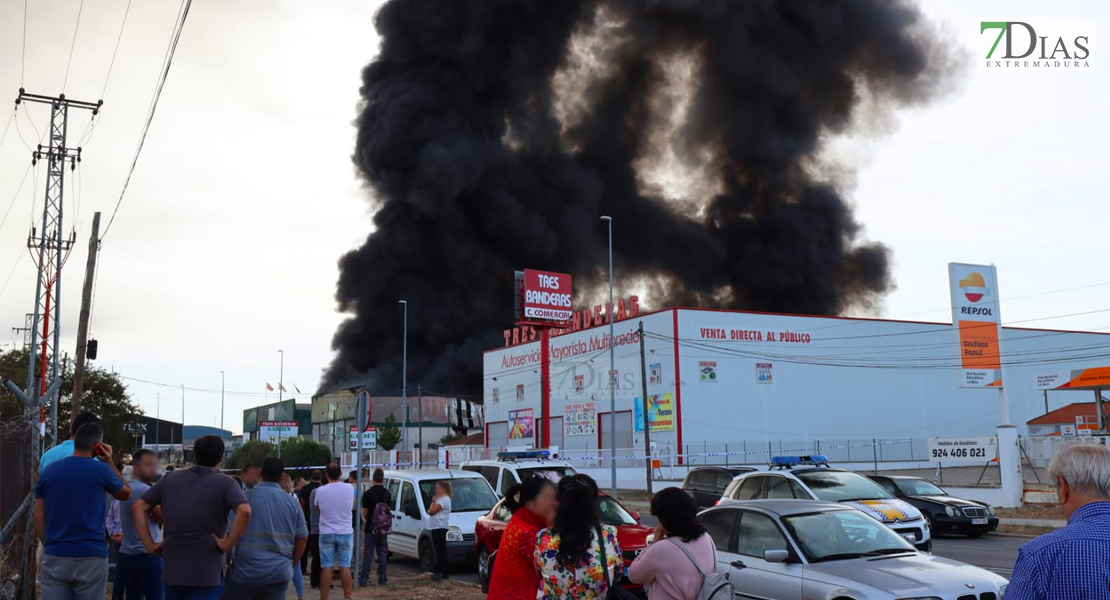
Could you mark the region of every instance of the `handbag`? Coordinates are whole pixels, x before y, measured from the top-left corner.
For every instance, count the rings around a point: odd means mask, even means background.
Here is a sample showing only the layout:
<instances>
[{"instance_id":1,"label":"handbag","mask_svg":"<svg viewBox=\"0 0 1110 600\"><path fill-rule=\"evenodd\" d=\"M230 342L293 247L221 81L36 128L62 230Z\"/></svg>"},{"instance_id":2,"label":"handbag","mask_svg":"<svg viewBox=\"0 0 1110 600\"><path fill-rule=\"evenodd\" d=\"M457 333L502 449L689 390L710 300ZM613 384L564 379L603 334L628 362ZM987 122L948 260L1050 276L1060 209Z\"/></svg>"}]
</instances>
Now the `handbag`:
<instances>
[{"instance_id":1,"label":"handbag","mask_svg":"<svg viewBox=\"0 0 1110 600\"><path fill-rule=\"evenodd\" d=\"M610 578L610 572L608 564L605 539L600 526L595 526L595 530L597 534L600 551L601 564L605 575L606 589L606 596L607 600L639 600L638 597L631 592L618 585L614 585L614 582Z\"/></svg>"}]
</instances>

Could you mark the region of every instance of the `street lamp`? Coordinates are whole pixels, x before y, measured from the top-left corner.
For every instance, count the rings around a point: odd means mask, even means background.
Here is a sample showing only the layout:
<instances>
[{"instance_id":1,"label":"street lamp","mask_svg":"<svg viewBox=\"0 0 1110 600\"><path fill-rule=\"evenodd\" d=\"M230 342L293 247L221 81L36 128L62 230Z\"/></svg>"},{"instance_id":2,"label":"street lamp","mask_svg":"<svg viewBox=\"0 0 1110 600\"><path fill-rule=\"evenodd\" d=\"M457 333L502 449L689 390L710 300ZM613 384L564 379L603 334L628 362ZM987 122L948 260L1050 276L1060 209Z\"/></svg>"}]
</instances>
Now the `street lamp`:
<instances>
[{"instance_id":1,"label":"street lamp","mask_svg":"<svg viewBox=\"0 0 1110 600\"><path fill-rule=\"evenodd\" d=\"M407 397L407 300L398 300L403 307L403 351L402 374L403 417L402 432L402 453L399 459L403 461L403 454L407 446L407 428L408 420Z\"/></svg>"},{"instance_id":2,"label":"street lamp","mask_svg":"<svg viewBox=\"0 0 1110 600\"><path fill-rule=\"evenodd\" d=\"M278 351L280 356L279 379L279 405L277 410L280 414L283 395L283 376L284 354L283 350L279 349ZM282 429L279 424L278 429L277 458L281 459L281 435Z\"/></svg>"},{"instance_id":3,"label":"street lamp","mask_svg":"<svg viewBox=\"0 0 1110 600\"><path fill-rule=\"evenodd\" d=\"M610 362L609 382L610 392L610 432L611 454L611 494L615 499L617 495L616 439L615 400L616 374L614 352L614 332L613 305L614 301L612 227L612 216L602 216L601 220L606 221L608 226L608 252L609 274L609 302L608 309L609 331L610 338L608 342Z\"/></svg>"},{"instance_id":4,"label":"street lamp","mask_svg":"<svg viewBox=\"0 0 1110 600\"><path fill-rule=\"evenodd\" d=\"M183 465L185 461L184 425L185 427L185 388L184 384L181 384L182 398L182 424L181 435L182 439L181 444L181 459Z\"/></svg>"},{"instance_id":5,"label":"street lamp","mask_svg":"<svg viewBox=\"0 0 1110 600\"><path fill-rule=\"evenodd\" d=\"M221 376L221 410L220 421L221 437L224 427L224 420L225 408L224 401L225 379L225 372L221 370L220 372Z\"/></svg>"}]
</instances>

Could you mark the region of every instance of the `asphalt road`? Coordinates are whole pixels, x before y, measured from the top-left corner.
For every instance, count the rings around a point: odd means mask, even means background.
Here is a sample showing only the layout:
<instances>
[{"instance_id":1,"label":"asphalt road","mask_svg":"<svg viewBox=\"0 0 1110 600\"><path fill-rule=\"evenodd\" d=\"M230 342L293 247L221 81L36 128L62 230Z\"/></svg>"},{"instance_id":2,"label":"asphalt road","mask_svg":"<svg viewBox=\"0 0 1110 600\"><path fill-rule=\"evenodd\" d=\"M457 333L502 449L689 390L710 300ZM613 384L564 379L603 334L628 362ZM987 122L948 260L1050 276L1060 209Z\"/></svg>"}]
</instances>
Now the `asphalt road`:
<instances>
[{"instance_id":1,"label":"asphalt road","mask_svg":"<svg viewBox=\"0 0 1110 600\"><path fill-rule=\"evenodd\" d=\"M1029 539L1006 536L988 535L981 538L970 538L954 536L945 537L934 541L934 554L981 567L1009 579L1018 550ZM457 565L452 568L452 577L462 581L478 584L477 575L473 565ZM391 566L407 572L418 573L420 569L416 560L395 556L389 560ZM641 514L641 521L645 526L654 527L657 522L653 517L645 512Z\"/></svg>"}]
</instances>

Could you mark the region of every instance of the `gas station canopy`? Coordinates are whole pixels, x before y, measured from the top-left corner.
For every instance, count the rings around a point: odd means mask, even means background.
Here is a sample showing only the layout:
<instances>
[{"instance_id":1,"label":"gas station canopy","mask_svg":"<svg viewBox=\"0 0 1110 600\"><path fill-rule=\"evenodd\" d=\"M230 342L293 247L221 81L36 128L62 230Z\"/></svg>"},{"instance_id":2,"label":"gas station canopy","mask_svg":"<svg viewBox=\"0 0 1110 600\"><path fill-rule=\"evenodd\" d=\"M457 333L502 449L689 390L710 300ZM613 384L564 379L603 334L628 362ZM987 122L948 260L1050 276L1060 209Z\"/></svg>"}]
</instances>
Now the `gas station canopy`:
<instances>
[{"instance_id":1,"label":"gas station canopy","mask_svg":"<svg viewBox=\"0 0 1110 600\"><path fill-rule=\"evenodd\" d=\"M1037 389L1044 390L1091 390L1110 389L1110 366L1081 369L1062 369L1058 371L1038 374L1036 378Z\"/></svg>"}]
</instances>

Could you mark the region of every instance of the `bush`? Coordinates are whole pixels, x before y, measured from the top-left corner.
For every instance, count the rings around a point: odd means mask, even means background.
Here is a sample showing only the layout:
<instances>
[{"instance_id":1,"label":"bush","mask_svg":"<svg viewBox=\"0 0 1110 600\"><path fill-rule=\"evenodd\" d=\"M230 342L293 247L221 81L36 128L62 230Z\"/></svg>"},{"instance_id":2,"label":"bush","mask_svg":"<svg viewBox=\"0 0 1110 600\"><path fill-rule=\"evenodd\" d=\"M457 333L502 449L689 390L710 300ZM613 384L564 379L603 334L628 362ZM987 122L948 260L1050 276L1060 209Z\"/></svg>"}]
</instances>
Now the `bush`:
<instances>
[{"instance_id":1,"label":"bush","mask_svg":"<svg viewBox=\"0 0 1110 600\"><path fill-rule=\"evenodd\" d=\"M276 455L276 449L274 445L269 443L258 440L253 440L245 443L233 452L231 456L225 462L224 467L230 469L241 469L245 464L249 463L260 466L264 459L271 455Z\"/></svg>"},{"instance_id":2,"label":"bush","mask_svg":"<svg viewBox=\"0 0 1110 600\"><path fill-rule=\"evenodd\" d=\"M281 449L281 457L285 468L306 467L327 465L331 459L330 449L325 445L321 444L310 438L304 437L294 437L282 440ZM276 449L269 455L276 456Z\"/></svg>"}]
</instances>

